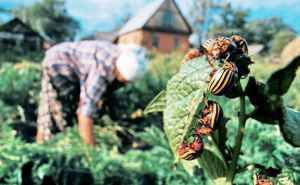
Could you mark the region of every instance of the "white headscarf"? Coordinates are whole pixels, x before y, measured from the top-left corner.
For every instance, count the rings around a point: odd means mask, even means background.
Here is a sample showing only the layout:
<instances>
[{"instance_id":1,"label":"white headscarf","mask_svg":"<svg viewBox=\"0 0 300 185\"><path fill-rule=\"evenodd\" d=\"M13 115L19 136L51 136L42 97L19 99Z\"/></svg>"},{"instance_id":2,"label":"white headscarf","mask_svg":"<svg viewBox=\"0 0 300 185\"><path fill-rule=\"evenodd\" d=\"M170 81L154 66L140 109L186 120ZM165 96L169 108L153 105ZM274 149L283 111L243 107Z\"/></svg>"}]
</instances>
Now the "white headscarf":
<instances>
[{"instance_id":1,"label":"white headscarf","mask_svg":"<svg viewBox=\"0 0 300 185\"><path fill-rule=\"evenodd\" d=\"M120 54L116 62L116 66L121 74L126 80L131 82L140 79L145 73L147 69L148 62L145 55L146 55L146 51L144 47L138 45L132 44L120 44L118 46L120 50Z\"/></svg>"}]
</instances>

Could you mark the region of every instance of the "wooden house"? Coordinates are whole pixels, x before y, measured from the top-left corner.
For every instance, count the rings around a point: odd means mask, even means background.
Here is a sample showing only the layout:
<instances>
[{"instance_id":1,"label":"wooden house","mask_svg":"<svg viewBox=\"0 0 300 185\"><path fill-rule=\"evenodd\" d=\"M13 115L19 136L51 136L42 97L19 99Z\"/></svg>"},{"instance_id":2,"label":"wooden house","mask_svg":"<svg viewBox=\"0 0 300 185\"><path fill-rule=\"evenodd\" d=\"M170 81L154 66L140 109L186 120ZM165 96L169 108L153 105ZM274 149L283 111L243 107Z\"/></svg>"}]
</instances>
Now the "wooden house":
<instances>
[{"instance_id":1,"label":"wooden house","mask_svg":"<svg viewBox=\"0 0 300 185\"><path fill-rule=\"evenodd\" d=\"M45 41L41 35L37 32L33 30L30 26L24 23L20 20L16 18L0 26L0 44L1 48L0 48L2 51L7 50L13 49L21 51L37 51L41 49L43 49L43 45Z\"/></svg>"},{"instance_id":2,"label":"wooden house","mask_svg":"<svg viewBox=\"0 0 300 185\"><path fill-rule=\"evenodd\" d=\"M148 50L154 48L158 51L163 53L167 53L176 50L186 52L190 46L189 41L189 37L192 32L191 28L178 7L174 0L155 0L155 1L146 6L138 11L121 29L118 33L115 42L118 43L133 43L145 46Z\"/></svg>"}]
</instances>

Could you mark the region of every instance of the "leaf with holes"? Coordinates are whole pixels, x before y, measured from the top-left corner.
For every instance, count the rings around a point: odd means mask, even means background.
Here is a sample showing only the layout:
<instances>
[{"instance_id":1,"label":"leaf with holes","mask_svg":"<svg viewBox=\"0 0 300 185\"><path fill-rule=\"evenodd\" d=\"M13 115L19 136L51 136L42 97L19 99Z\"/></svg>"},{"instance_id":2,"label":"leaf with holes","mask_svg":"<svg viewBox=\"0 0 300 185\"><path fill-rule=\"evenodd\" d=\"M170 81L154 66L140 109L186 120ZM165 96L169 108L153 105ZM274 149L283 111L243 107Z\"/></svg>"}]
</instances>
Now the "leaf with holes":
<instances>
[{"instance_id":1,"label":"leaf with holes","mask_svg":"<svg viewBox=\"0 0 300 185\"><path fill-rule=\"evenodd\" d=\"M196 112L204 107L204 96L203 94L207 92L208 83L210 79L210 73L214 70L209 64L205 57L199 57L194 59L183 65L178 73L170 79L167 85L166 109L164 111L164 130L166 134L170 144L175 157L175 161L179 160L178 152L178 148L180 144L188 133L190 129L194 116Z\"/></svg>"}]
</instances>

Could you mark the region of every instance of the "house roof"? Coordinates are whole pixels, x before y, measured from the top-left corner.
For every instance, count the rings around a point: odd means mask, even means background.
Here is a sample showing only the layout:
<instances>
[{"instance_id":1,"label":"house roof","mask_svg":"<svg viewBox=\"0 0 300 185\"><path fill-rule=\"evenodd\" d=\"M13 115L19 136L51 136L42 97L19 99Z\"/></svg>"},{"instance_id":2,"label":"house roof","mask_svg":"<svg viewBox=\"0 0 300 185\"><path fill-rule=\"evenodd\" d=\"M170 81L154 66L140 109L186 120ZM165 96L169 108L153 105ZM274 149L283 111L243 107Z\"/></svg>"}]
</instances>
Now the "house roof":
<instances>
[{"instance_id":1,"label":"house roof","mask_svg":"<svg viewBox=\"0 0 300 185\"><path fill-rule=\"evenodd\" d=\"M163 4L164 0L157 0L152 3L149 4L143 8L138 11L127 23L123 26L119 32L119 36L120 35L136 30L141 29L147 22L152 16L160 7Z\"/></svg>"},{"instance_id":2,"label":"house roof","mask_svg":"<svg viewBox=\"0 0 300 185\"><path fill-rule=\"evenodd\" d=\"M28 25L24 23L19 19L17 18L15 18L0 26L0 32L5 32L17 34L22 34L31 36L35 36L39 37L44 40L44 39L38 32L34 30Z\"/></svg>"},{"instance_id":3,"label":"house roof","mask_svg":"<svg viewBox=\"0 0 300 185\"><path fill-rule=\"evenodd\" d=\"M174 4L175 9L177 9L179 15L182 20L183 24L185 24L186 29L185 31L179 30L173 26L166 31L172 31L182 33L191 33L191 29L188 23L183 16L175 2L172 0L155 0L155 1L149 4L143 8L138 11L121 29L118 33L119 36L124 34L130 32L144 28L150 30L156 30L165 31L167 30L165 28L161 29L161 25L155 26L153 24L153 20L151 24L149 21L154 18L156 14L160 13L160 17L161 15L161 11L166 11L164 10L160 10L163 6L165 2L170 2Z\"/></svg>"}]
</instances>

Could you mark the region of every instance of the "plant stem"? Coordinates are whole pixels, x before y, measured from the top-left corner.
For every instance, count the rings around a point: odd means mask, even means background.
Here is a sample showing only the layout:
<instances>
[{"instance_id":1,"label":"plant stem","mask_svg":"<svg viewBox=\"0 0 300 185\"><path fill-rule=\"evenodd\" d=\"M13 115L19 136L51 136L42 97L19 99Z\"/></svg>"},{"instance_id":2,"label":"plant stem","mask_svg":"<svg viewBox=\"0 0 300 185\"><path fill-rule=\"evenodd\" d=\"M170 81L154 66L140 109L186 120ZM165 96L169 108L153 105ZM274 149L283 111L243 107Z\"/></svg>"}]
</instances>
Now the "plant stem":
<instances>
[{"instance_id":1,"label":"plant stem","mask_svg":"<svg viewBox=\"0 0 300 185\"><path fill-rule=\"evenodd\" d=\"M237 134L236 141L234 149L234 151L231 163L230 162L230 166L227 172L226 179L226 185L231 185L235 176L235 172L237 167L238 161L243 139L245 126L247 118L246 116L245 103L245 96L240 96L240 106L239 123L238 132Z\"/></svg>"}]
</instances>

